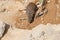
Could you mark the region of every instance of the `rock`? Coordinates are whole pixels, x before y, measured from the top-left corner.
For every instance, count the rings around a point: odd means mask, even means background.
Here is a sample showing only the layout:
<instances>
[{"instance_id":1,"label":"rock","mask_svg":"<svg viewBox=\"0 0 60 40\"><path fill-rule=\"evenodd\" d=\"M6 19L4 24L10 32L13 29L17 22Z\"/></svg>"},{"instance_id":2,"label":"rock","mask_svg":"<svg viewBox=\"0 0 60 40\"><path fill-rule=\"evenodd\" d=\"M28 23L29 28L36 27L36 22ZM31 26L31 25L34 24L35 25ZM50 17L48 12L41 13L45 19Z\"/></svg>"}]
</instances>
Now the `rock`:
<instances>
[{"instance_id":1,"label":"rock","mask_svg":"<svg viewBox=\"0 0 60 40\"><path fill-rule=\"evenodd\" d=\"M2 21L0 21L0 39L6 34L10 26L10 25L7 24Z\"/></svg>"},{"instance_id":2,"label":"rock","mask_svg":"<svg viewBox=\"0 0 60 40\"><path fill-rule=\"evenodd\" d=\"M8 32L7 33L1 40L30 40L30 38L31 30L26 30L15 28L11 29L13 28L9 28Z\"/></svg>"},{"instance_id":3,"label":"rock","mask_svg":"<svg viewBox=\"0 0 60 40\"><path fill-rule=\"evenodd\" d=\"M0 22L0 39L2 37L5 30L5 23L1 21Z\"/></svg>"},{"instance_id":4,"label":"rock","mask_svg":"<svg viewBox=\"0 0 60 40\"><path fill-rule=\"evenodd\" d=\"M60 40L60 25L52 24L54 25L50 24L44 25L45 24L41 24L37 26L31 30L20 29L14 28L13 27L13 31L10 27L7 33L1 40Z\"/></svg>"}]
</instances>

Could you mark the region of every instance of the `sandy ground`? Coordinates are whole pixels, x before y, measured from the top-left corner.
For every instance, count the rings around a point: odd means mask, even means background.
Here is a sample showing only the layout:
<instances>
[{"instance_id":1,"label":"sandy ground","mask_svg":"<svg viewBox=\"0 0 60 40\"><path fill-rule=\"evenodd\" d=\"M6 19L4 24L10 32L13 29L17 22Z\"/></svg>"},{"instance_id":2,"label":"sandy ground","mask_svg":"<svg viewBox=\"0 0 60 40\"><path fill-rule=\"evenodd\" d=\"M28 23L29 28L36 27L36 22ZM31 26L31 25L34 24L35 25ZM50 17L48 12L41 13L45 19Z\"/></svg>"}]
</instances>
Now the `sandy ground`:
<instances>
[{"instance_id":1,"label":"sandy ground","mask_svg":"<svg viewBox=\"0 0 60 40\"><path fill-rule=\"evenodd\" d=\"M6 23L16 27L18 28L30 29L40 24L47 24L47 23L51 23L51 24L59 24L60 23L60 11L59 10L60 10L60 2L58 3L58 1L55 0L50 0L50 2L49 3L47 3L46 8L49 11L45 15L38 17L37 19L34 20L34 22L30 24L30 23L29 24L27 20L20 20L21 18L27 18L27 15L26 15L25 11L21 11L21 10L24 10L26 6L28 4L28 1L27 4L26 3L21 3L21 0L15 0L15 1L7 1L4 3L2 1L0 1L1 2L1 5L0 6L2 5L2 8L0 7L3 12L0 12L0 20L4 21ZM32 1L32 2L37 2L34 0L33 1L31 0L29 2ZM11 4L11 3L13 3ZM13 5L15 5L13 6ZM2 4L3 4L3 5ZM4 5L5 5L5 6ZM4 9L4 10L3 10ZM4 11L5 11L5 12Z\"/></svg>"},{"instance_id":2,"label":"sandy ground","mask_svg":"<svg viewBox=\"0 0 60 40\"><path fill-rule=\"evenodd\" d=\"M51 2L47 3L46 8L48 11L45 15L41 16L34 20L34 22L30 24L29 22L28 24L28 20L27 17L28 18L24 10L25 9L27 4L31 1L35 3L37 2L34 0L33 1L31 0L29 2L25 3L21 3L22 1L21 0L17 0L11 1L12 0L8 1L9 0L5 1L0 1L0 20L12 26L7 30L7 32L6 33L1 40L60 40L60 0L59 1L57 0L51 0L49 1ZM21 20L23 19L25 18L27 19L25 20ZM51 24L48 24L49 23ZM44 26L44 24L45 24L45 25ZM19 29L18 30L18 28L19 28ZM28 30L29 29L31 30Z\"/></svg>"}]
</instances>

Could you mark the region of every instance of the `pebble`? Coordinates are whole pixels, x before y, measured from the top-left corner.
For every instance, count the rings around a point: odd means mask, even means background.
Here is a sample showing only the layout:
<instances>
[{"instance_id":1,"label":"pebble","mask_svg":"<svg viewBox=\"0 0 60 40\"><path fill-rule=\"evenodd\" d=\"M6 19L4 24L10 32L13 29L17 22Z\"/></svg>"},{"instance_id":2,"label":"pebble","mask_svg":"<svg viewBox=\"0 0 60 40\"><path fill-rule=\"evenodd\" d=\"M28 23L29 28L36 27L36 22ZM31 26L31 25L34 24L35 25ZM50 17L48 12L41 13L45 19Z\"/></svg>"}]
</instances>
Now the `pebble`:
<instances>
[{"instance_id":1,"label":"pebble","mask_svg":"<svg viewBox=\"0 0 60 40\"><path fill-rule=\"evenodd\" d=\"M46 2L50 3L52 1L49 0Z\"/></svg>"}]
</instances>

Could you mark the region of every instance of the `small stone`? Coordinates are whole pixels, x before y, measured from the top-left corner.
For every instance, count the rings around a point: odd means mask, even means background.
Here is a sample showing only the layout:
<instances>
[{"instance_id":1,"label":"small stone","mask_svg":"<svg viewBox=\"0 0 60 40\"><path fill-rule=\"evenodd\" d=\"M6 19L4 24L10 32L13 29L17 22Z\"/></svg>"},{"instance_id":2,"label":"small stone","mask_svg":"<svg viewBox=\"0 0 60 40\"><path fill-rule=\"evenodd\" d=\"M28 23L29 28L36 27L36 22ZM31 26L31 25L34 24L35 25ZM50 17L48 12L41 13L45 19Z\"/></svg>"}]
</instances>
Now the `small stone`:
<instances>
[{"instance_id":1,"label":"small stone","mask_svg":"<svg viewBox=\"0 0 60 40\"><path fill-rule=\"evenodd\" d=\"M24 13L23 14L27 13L25 12L27 11L23 11Z\"/></svg>"},{"instance_id":2,"label":"small stone","mask_svg":"<svg viewBox=\"0 0 60 40\"><path fill-rule=\"evenodd\" d=\"M28 2L28 0L25 0L25 2Z\"/></svg>"},{"instance_id":3,"label":"small stone","mask_svg":"<svg viewBox=\"0 0 60 40\"><path fill-rule=\"evenodd\" d=\"M50 3L52 1L49 0L46 2Z\"/></svg>"}]
</instances>

